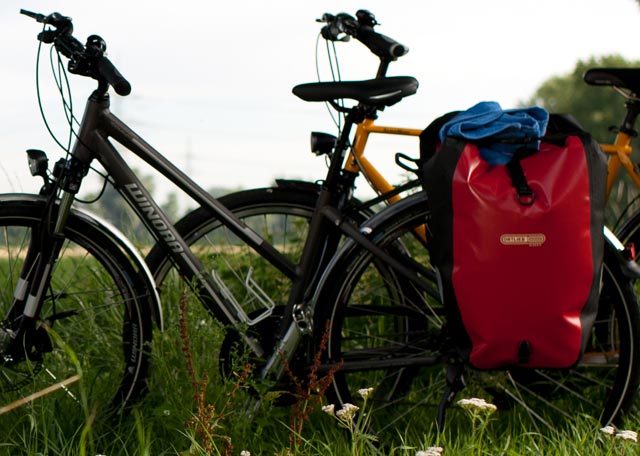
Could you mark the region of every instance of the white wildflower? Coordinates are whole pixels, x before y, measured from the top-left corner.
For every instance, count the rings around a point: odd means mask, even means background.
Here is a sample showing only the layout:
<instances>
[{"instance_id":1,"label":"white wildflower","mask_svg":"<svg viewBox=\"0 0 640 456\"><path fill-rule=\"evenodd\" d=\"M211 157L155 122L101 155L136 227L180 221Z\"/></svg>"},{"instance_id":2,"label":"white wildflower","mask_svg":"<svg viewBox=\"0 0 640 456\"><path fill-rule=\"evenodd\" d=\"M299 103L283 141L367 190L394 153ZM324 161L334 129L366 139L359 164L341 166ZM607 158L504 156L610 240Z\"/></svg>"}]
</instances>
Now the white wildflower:
<instances>
[{"instance_id":1,"label":"white wildflower","mask_svg":"<svg viewBox=\"0 0 640 456\"><path fill-rule=\"evenodd\" d=\"M618 431L614 437L626 440L630 440L634 442L638 442L638 435L636 432L628 430L624 430L622 431Z\"/></svg>"},{"instance_id":2,"label":"white wildflower","mask_svg":"<svg viewBox=\"0 0 640 456\"><path fill-rule=\"evenodd\" d=\"M251 456L251 453L249 451L243 450L240 452L240 456Z\"/></svg>"},{"instance_id":3,"label":"white wildflower","mask_svg":"<svg viewBox=\"0 0 640 456\"><path fill-rule=\"evenodd\" d=\"M443 453L444 449L441 447L429 447L425 450L421 450L416 452L415 456L441 456Z\"/></svg>"},{"instance_id":4,"label":"white wildflower","mask_svg":"<svg viewBox=\"0 0 640 456\"><path fill-rule=\"evenodd\" d=\"M334 415L335 411L335 407L334 404L330 404L322 407L322 411L330 415Z\"/></svg>"},{"instance_id":5,"label":"white wildflower","mask_svg":"<svg viewBox=\"0 0 640 456\"><path fill-rule=\"evenodd\" d=\"M461 408L469 410L474 410L485 411L489 413L494 413L498 408L493 404L487 402L483 399L475 398L470 399L460 399L457 403Z\"/></svg>"},{"instance_id":6,"label":"white wildflower","mask_svg":"<svg viewBox=\"0 0 640 456\"><path fill-rule=\"evenodd\" d=\"M339 419L345 422L350 422L354 419L355 414L360 408L350 403L345 403L342 409L338 410L335 414Z\"/></svg>"},{"instance_id":7,"label":"white wildflower","mask_svg":"<svg viewBox=\"0 0 640 456\"><path fill-rule=\"evenodd\" d=\"M371 393L374 389L374 388L369 387L371 388L363 388L358 390L358 394L364 399L366 400Z\"/></svg>"},{"instance_id":8,"label":"white wildflower","mask_svg":"<svg viewBox=\"0 0 640 456\"><path fill-rule=\"evenodd\" d=\"M600 429L601 432L608 435L615 435L616 431L615 427L609 425Z\"/></svg>"}]
</instances>

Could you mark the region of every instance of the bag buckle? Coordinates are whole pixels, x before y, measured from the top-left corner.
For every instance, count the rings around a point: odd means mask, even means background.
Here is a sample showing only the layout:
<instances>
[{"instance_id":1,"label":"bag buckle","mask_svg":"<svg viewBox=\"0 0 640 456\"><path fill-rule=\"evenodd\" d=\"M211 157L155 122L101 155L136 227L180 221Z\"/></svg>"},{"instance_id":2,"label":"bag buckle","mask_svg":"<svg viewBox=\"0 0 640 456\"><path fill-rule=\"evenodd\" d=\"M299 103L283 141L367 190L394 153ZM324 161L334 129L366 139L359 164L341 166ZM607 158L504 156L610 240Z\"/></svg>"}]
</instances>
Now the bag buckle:
<instances>
[{"instance_id":1,"label":"bag buckle","mask_svg":"<svg viewBox=\"0 0 640 456\"><path fill-rule=\"evenodd\" d=\"M518 202L525 206L532 206L535 200L535 195L533 191L527 186L527 188L516 188Z\"/></svg>"}]
</instances>

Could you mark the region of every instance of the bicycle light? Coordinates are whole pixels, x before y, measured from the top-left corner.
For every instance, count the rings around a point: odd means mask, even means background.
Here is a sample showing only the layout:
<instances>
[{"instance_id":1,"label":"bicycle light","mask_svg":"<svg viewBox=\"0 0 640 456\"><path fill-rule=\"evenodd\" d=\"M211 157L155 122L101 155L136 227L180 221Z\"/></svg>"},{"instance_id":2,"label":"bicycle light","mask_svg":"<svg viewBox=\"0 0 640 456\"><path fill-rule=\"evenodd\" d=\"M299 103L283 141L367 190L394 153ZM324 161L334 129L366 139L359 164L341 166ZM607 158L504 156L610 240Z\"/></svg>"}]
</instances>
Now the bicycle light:
<instances>
[{"instance_id":1,"label":"bicycle light","mask_svg":"<svg viewBox=\"0 0 640 456\"><path fill-rule=\"evenodd\" d=\"M44 151L33 149L27 150L28 158L28 163L30 171L33 176L37 176L46 177L48 166L48 159Z\"/></svg>"},{"instance_id":2,"label":"bicycle light","mask_svg":"<svg viewBox=\"0 0 640 456\"><path fill-rule=\"evenodd\" d=\"M333 148L334 148L337 142L337 138L333 135L327 133L319 132L312 132L310 136L310 143L312 152L318 156L322 155L326 155L331 156Z\"/></svg>"}]
</instances>

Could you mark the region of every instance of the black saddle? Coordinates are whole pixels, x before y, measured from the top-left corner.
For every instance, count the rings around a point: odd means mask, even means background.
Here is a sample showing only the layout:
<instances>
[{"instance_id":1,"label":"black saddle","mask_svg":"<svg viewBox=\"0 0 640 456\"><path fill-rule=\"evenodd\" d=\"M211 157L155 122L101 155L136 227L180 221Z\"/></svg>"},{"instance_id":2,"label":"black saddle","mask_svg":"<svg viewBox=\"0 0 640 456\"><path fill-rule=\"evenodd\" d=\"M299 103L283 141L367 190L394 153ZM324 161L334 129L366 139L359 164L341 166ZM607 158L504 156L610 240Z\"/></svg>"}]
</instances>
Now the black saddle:
<instances>
[{"instance_id":1,"label":"black saddle","mask_svg":"<svg viewBox=\"0 0 640 456\"><path fill-rule=\"evenodd\" d=\"M587 84L602 86L613 86L628 90L635 94L640 94L640 68L594 68L588 70L584 73L583 78Z\"/></svg>"},{"instance_id":2,"label":"black saddle","mask_svg":"<svg viewBox=\"0 0 640 456\"><path fill-rule=\"evenodd\" d=\"M415 78L406 76L399 76L359 81L348 81L308 83L295 86L292 91L297 96L305 101L316 102L327 102L340 99L351 99L367 105L376 106L391 106L405 97L416 93L418 86L418 82Z\"/></svg>"}]
</instances>

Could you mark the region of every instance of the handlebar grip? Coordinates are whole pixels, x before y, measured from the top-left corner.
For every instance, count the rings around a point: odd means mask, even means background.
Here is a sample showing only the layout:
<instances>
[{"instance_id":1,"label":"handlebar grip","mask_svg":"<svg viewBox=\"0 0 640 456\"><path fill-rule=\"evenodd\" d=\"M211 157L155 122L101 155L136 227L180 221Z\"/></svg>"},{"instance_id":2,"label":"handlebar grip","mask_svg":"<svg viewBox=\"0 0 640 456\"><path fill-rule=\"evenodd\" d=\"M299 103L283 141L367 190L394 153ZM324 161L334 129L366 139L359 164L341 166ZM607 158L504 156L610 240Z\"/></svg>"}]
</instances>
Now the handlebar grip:
<instances>
[{"instance_id":1,"label":"handlebar grip","mask_svg":"<svg viewBox=\"0 0 640 456\"><path fill-rule=\"evenodd\" d=\"M121 96L126 96L130 94L131 90L131 85L121 74L113 64L106 57L102 57L98 62L97 67L99 73L109 85L111 85L117 94Z\"/></svg>"},{"instance_id":2,"label":"handlebar grip","mask_svg":"<svg viewBox=\"0 0 640 456\"><path fill-rule=\"evenodd\" d=\"M392 39L375 31L372 27L366 26L361 26L355 38L360 41L371 50L374 54L383 59L395 60L400 57L406 54L409 50L407 46L403 45Z\"/></svg>"}]
</instances>

